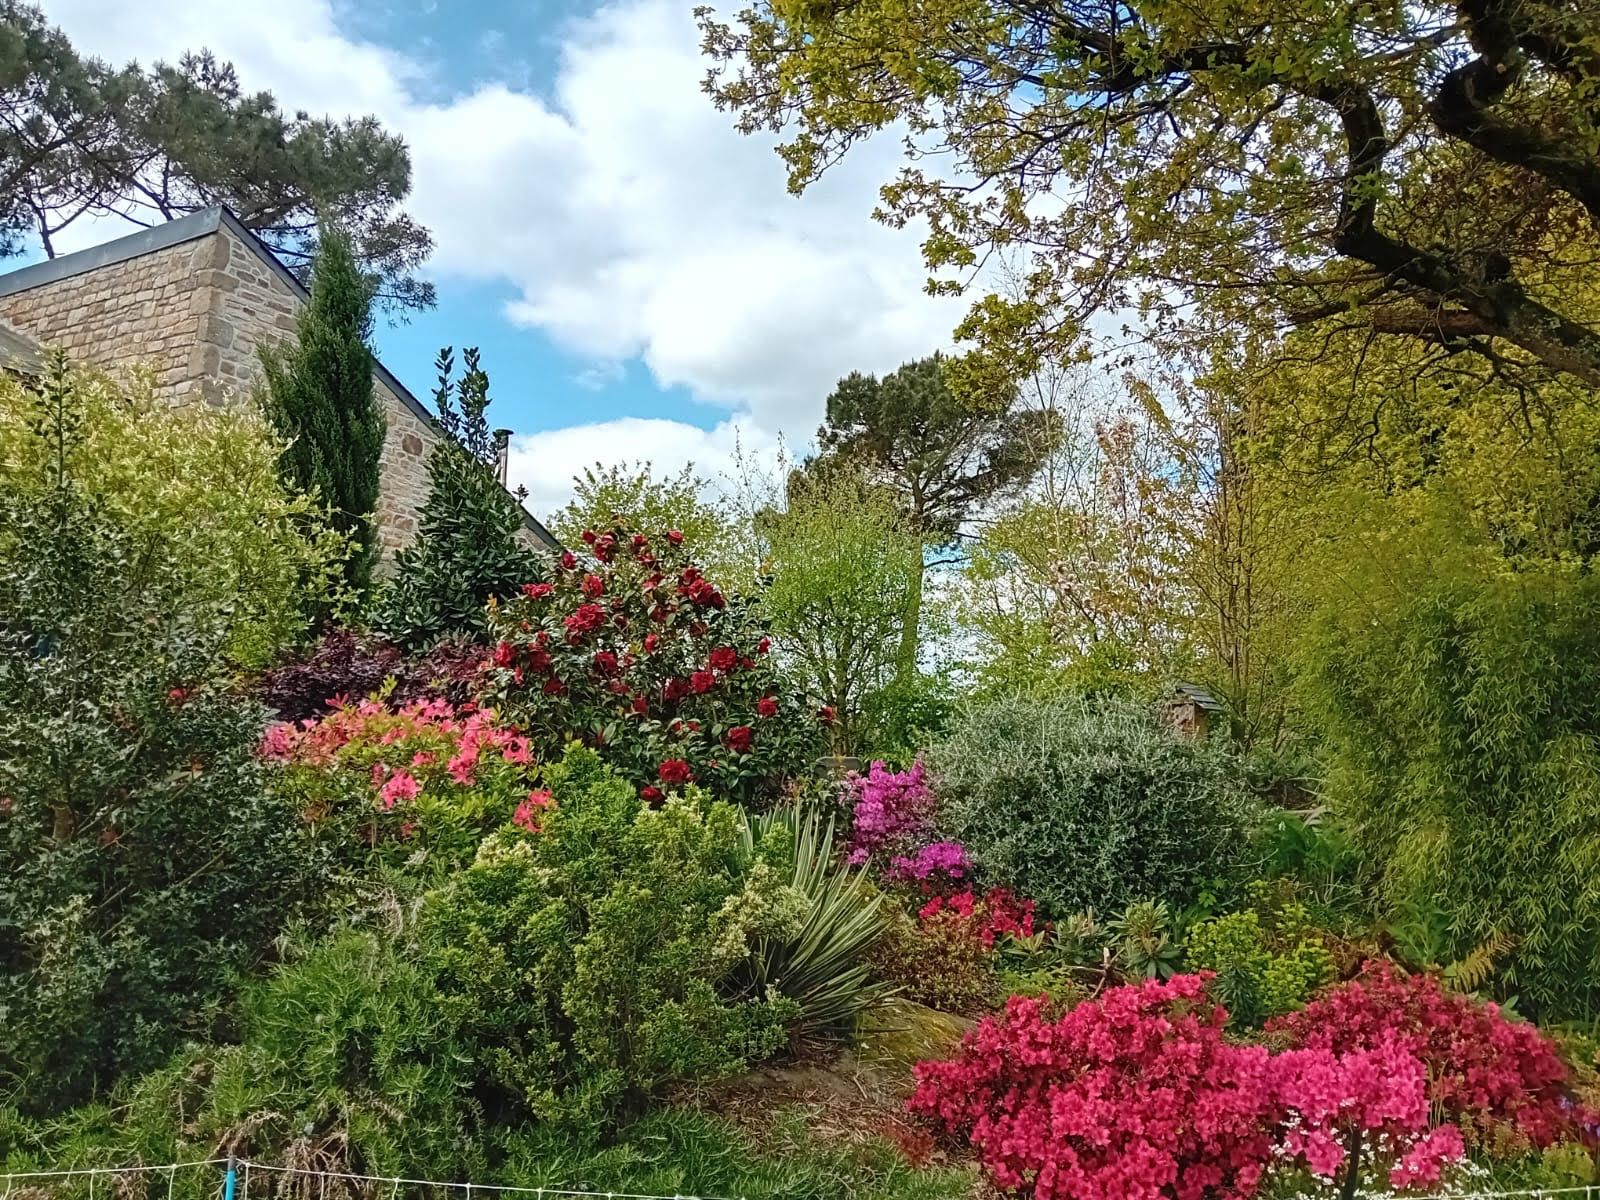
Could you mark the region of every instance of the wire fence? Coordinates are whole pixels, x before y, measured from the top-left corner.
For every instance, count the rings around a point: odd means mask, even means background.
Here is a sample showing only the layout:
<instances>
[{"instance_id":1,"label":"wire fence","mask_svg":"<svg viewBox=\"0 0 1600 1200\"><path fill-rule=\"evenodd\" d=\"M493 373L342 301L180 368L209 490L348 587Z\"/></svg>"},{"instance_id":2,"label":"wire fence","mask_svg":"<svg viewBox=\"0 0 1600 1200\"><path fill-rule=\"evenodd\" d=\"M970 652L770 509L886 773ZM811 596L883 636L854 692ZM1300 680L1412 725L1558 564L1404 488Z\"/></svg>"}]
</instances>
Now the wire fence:
<instances>
[{"instance_id":1,"label":"wire fence","mask_svg":"<svg viewBox=\"0 0 1600 1200\"><path fill-rule=\"evenodd\" d=\"M308 1200L472 1200L473 1196L519 1195L552 1200L745 1200L749 1198L690 1193L672 1194L430 1180L261 1163L246 1159L210 1159L155 1166L93 1167L0 1173L0 1200L195 1200Z\"/></svg>"},{"instance_id":2,"label":"wire fence","mask_svg":"<svg viewBox=\"0 0 1600 1200\"><path fill-rule=\"evenodd\" d=\"M94 1167L0 1173L0 1200L177 1200L198 1195L206 1200L351 1200L471 1200L475 1193L484 1197L514 1195L553 1200L758 1200L754 1198L691 1193L649 1193L431 1180L259 1163L249 1159L215 1159L155 1166ZM1599 1185L1501 1190L1459 1189L1405 1200L1580 1200L1600 1200Z\"/></svg>"}]
</instances>

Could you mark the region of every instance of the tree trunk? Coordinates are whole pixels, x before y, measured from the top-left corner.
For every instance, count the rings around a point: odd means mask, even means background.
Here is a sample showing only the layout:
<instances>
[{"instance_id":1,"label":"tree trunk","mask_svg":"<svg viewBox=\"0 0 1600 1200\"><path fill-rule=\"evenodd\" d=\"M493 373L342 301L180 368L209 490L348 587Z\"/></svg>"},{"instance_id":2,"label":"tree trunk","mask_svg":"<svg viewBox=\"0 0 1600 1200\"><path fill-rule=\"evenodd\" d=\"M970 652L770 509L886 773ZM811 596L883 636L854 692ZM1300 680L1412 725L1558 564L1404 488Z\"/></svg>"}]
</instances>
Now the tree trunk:
<instances>
[{"instance_id":1,"label":"tree trunk","mask_svg":"<svg viewBox=\"0 0 1600 1200\"><path fill-rule=\"evenodd\" d=\"M896 683L908 684L917 677L920 623L926 567L925 558L925 548L921 549L912 578L897 658Z\"/></svg>"}]
</instances>

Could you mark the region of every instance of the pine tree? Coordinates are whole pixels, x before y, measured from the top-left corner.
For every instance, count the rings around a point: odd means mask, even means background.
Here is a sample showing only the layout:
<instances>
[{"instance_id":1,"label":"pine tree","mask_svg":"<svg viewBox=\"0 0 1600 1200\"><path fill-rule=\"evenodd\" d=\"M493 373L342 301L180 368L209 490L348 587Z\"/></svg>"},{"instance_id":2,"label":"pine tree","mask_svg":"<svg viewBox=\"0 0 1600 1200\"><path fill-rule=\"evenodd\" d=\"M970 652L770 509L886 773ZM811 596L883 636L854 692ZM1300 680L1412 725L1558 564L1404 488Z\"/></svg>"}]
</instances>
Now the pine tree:
<instances>
[{"instance_id":1,"label":"pine tree","mask_svg":"<svg viewBox=\"0 0 1600 1200\"><path fill-rule=\"evenodd\" d=\"M543 578L541 558L522 541L523 514L519 504L501 484L495 471L496 447L486 417L489 381L475 348L464 350L464 374L454 381L454 353L447 346L435 361L440 380L434 394L440 423L449 435L432 450L429 461L430 491L420 516L418 538L396 556L393 577L385 589L375 622L378 628L400 645L416 649L450 636L481 636L487 627L486 608L490 596L505 600L523 584Z\"/></svg>"},{"instance_id":2,"label":"pine tree","mask_svg":"<svg viewBox=\"0 0 1600 1200\"><path fill-rule=\"evenodd\" d=\"M379 461L387 427L373 385L373 355L370 348L372 286L355 262L348 239L334 230L324 229L314 268L310 302L298 316L296 345L283 351L264 347L261 356L267 383L266 412L278 431L290 441L279 465L286 483L300 491L314 491L328 510L333 526L351 536L356 547L346 566L347 582L361 599L369 595L377 551L374 512L379 492Z\"/></svg>"}]
</instances>

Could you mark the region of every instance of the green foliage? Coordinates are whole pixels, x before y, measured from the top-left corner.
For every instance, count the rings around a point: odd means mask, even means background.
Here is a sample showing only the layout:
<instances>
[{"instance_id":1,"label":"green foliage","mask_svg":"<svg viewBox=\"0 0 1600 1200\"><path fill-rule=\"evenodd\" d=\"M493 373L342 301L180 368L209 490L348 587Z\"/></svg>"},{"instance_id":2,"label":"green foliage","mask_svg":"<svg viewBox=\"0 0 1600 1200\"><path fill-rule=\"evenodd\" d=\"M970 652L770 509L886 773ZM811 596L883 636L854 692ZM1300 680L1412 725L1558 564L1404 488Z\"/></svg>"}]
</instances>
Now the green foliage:
<instances>
[{"instance_id":1,"label":"green foliage","mask_svg":"<svg viewBox=\"0 0 1600 1200\"><path fill-rule=\"evenodd\" d=\"M921 566L922 542L898 512L894 496L848 473L830 471L814 477L797 475L786 512L771 515L768 526L770 580L761 601L788 668L812 699L835 710L839 751L853 753L863 735L862 714L866 697L888 684L896 672L897 652Z\"/></svg>"},{"instance_id":2,"label":"green foliage","mask_svg":"<svg viewBox=\"0 0 1600 1200\"><path fill-rule=\"evenodd\" d=\"M448 1178L483 1174L486 1167L479 1140L482 1114L471 1099L467 1061L435 1002L431 980L414 962L405 942L370 932L343 931L306 947L291 946L289 959L265 979L245 986L238 1044L191 1049L157 1070L121 1084L105 1105L93 1105L47 1120L7 1123L0 1114L0 1156L11 1168L172 1163L213 1157L216 1146L259 1161L316 1163L325 1169L410 1174L421 1165ZM174 1179L176 1200L197 1200L216 1191L213 1173L179 1172Z\"/></svg>"},{"instance_id":3,"label":"green foliage","mask_svg":"<svg viewBox=\"0 0 1600 1200\"><path fill-rule=\"evenodd\" d=\"M1257 833L1255 849L1260 858L1260 871L1265 878L1291 880L1300 896L1326 920L1366 913L1360 888L1364 862L1360 848L1332 814L1325 812L1306 814L1270 808L1264 816Z\"/></svg>"},{"instance_id":4,"label":"green foliage","mask_svg":"<svg viewBox=\"0 0 1600 1200\"><path fill-rule=\"evenodd\" d=\"M1144 900L1129 904L1118 916L1107 922L1106 928L1115 959L1125 977L1132 979L1166 979L1177 973L1182 960L1182 948L1174 936L1172 916L1166 902Z\"/></svg>"},{"instance_id":5,"label":"green foliage","mask_svg":"<svg viewBox=\"0 0 1600 1200\"><path fill-rule=\"evenodd\" d=\"M942 295L965 292L997 255L1012 265L1006 292L979 297L957 333L978 341L980 352L960 361L963 390L977 396L1075 350L1097 316L1133 309L1190 346L1211 332L1206 313L1243 324L1313 324L1318 339L1347 329L1370 344L1380 333L1485 355L1499 373L1600 383L1600 338L1594 331L1590 274L1600 202L1592 165L1600 128L1593 97L1600 91L1599 19L1592 7L1551 0L1463 11L1444 0L1370 7L1339 0L1285 0L1265 10L1213 0L1194 6L1141 6L1135 13L1076 1L1042 8L1022 0L945 0L913 21L891 0L835 5L765 0L727 13L700 9L704 48L714 62L708 89L745 132L779 131L792 189L807 188L879 130L912 128L903 161L886 170L876 215L893 227L927 224L923 255ZM933 169L924 160L929 145L942 149Z\"/></svg>"},{"instance_id":6,"label":"green foliage","mask_svg":"<svg viewBox=\"0 0 1600 1200\"><path fill-rule=\"evenodd\" d=\"M602 1145L585 1144L545 1127L527 1126L505 1136L504 1180L522 1186L676 1195L783 1197L787 1200L967 1200L976 1178L968 1169L909 1164L903 1151L885 1137L857 1137L838 1147L819 1146L813 1131L814 1108L807 1105L784 1111L757 1140L737 1132L726 1120L673 1107L657 1110L628 1126ZM897 1125L888 1125L884 1132L893 1135Z\"/></svg>"},{"instance_id":7,"label":"green foliage","mask_svg":"<svg viewBox=\"0 0 1600 1200\"><path fill-rule=\"evenodd\" d=\"M885 929L884 897L874 888L865 871L842 866L834 842L834 825L812 804L798 810L775 812L746 822L746 849L752 856L775 836L792 839L792 869L788 885L806 901L805 921L791 936L762 936L755 941L750 958L737 974L751 993L781 995L798 1005L798 1015L788 1025L793 1038L853 1034L861 1014L887 997L890 989L872 978L871 957Z\"/></svg>"},{"instance_id":8,"label":"green foliage","mask_svg":"<svg viewBox=\"0 0 1600 1200\"><path fill-rule=\"evenodd\" d=\"M373 384L371 285L355 261L348 238L332 228L324 228L311 285L311 299L297 317L296 343L285 351L263 346L261 359L266 385L263 403L271 423L288 442L279 461L285 481L296 491L313 493L325 507L333 527L350 538L357 551L347 560L345 576L353 592L363 600L369 592L378 550L374 514L379 492L379 461L387 426Z\"/></svg>"},{"instance_id":9,"label":"green foliage","mask_svg":"<svg viewBox=\"0 0 1600 1200\"><path fill-rule=\"evenodd\" d=\"M1138 899L1160 899L1181 907L1193 900L1212 877L1235 869L1253 813L1226 749L1211 741L1183 741L1172 734L1146 704L1109 695L1002 700L969 706L955 721L948 737L930 750L928 758L938 785L942 829L962 842L985 879L1036 900L1047 914L1059 915L1098 905L1117 909Z\"/></svg>"},{"instance_id":10,"label":"green foliage","mask_svg":"<svg viewBox=\"0 0 1600 1200\"><path fill-rule=\"evenodd\" d=\"M947 677L918 673L907 678L896 677L881 688L865 696L862 706L863 756L905 768L917 757L921 747L944 733L955 710L957 691Z\"/></svg>"},{"instance_id":11,"label":"green foliage","mask_svg":"<svg viewBox=\"0 0 1600 1200\"><path fill-rule=\"evenodd\" d=\"M0 491L41 496L54 487L59 469L81 493L99 501L135 551L126 564L128 585L138 592L157 584L208 624L221 624L225 657L243 667L265 666L303 633L307 596L337 604L342 561L348 549L344 539L325 526L309 498L285 489L275 468L282 445L252 409L191 405L176 409L153 394L147 380L138 378L124 389L96 372L67 370L59 358L50 363L41 386L28 386L11 377L0 378Z\"/></svg>"},{"instance_id":12,"label":"green foliage","mask_svg":"<svg viewBox=\"0 0 1600 1200\"><path fill-rule=\"evenodd\" d=\"M0 179L0 249L15 254L25 237L41 241L48 256L55 253L55 238L86 213L116 212L147 226L219 203L225 204L304 280L310 272L318 220L331 221L350 232L363 269L381 282L380 295L390 305L425 308L433 305L434 286L412 274L432 249L431 235L399 208L411 188L410 156L403 140L370 116L335 120L299 112L287 117L270 92L244 93L232 66L203 51L143 69L135 62L119 68L80 54L34 5L7 0L0 8L0 127Z\"/></svg>"},{"instance_id":13,"label":"green foliage","mask_svg":"<svg viewBox=\"0 0 1600 1200\"><path fill-rule=\"evenodd\" d=\"M426 960L437 976L441 1006L473 1049L476 1071L537 1118L593 1131L671 1081L716 1078L774 1053L800 1006L779 995L738 993L730 983L756 938L795 939L806 917L805 898L782 881L781 848L747 851L738 810L693 788L653 810L641 804L633 785L609 772L591 750L574 747L544 774L556 802L536 835L512 831L485 842L474 865L428 899L422 918Z\"/></svg>"},{"instance_id":14,"label":"green foliage","mask_svg":"<svg viewBox=\"0 0 1600 1200\"><path fill-rule=\"evenodd\" d=\"M453 384L453 354L445 347L436 360L439 377L434 398L449 437L434 447L429 458L429 494L419 516L417 539L395 555L392 577L381 592L374 625L399 644L414 651L449 636L484 637L488 623L486 607L491 597L506 601L521 584L542 579L547 572L539 556L524 541L524 514L518 501L500 484L494 469L496 451L486 417L489 381L474 347L464 352L465 371Z\"/></svg>"},{"instance_id":15,"label":"green foliage","mask_svg":"<svg viewBox=\"0 0 1600 1200\"><path fill-rule=\"evenodd\" d=\"M1447 937L1426 952L1445 963L1502 934L1516 943L1506 978L1544 1015L1585 1016L1600 1010L1600 983L1591 968L1600 950L1600 906L1589 883L1600 869L1600 647L1600 586L1591 573L1557 562L1512 572L1490 566L1464 569L1446 557L1452 535L1429 537L1431 569L1450 571L1432 580L1415 577L1420 561L1399 559L1395 591L1373 589L1380 622L1324 607L1307 642L1303 684L1312 709L1324 721L1329 767L1326 792L1367 853L1388 909L1438 905Z\"/></svg>"},{"instance_id":16,"label":"green foliage","mask_svg":"<svg viewBox=\"0 0 1600 1200\"><path fill-rule=\"evenodd\" d=\"M217 608L194 600L183 574L151 570L170 550L71 478L74 412L62 375L55 376L40 411L40 435L56 447L46 487L0 496L0 871L0 1022L8 1032L0 1047L0 1089L17 1091L31 1107L49 1105L156 1062L184 1037L201 1033L226 999L231 974L258 961L316 876L317 862L300 835L298 815L265 787L254 751L266 712L234 695L216 671L227 628Z\"/></svg>"},{"instance_id":17,"label":"green foliage","mask_svg":"<svg viewBox=\"0 0 1600 1200\"><path fill-rule=\"evenodd\" d=\"M747 591L754 580L756 564L740 552L730 515L704 498L710 484L695 474L691 463L676 473L657 477L650 461L625 465L596 463L574 476L572 501L552 514L547 526L564 545L576 546L585 532L622 526L645 530L678 530L685 550L709 575L734 591Z\"/></svg>"},{"instance_id":18,"label":"green foliage","mask_svg":"<svg viewBox=\"0 0 1600 1200\"><path fill-rule=\"evenodd\" d=\"M1335 961L1313 927L1306 907L1294 902L1274 904L1265 888L1255 884L1251 890L1255 906L1198 923L1188 934L1186 949L1188 970L1215 972L1214 995L1229 1011L1233 1023L1245 1027L1257 1026L1271 1017L1299 1008L1319 989L1335 979Z\"/></svg>"}]
</instances>

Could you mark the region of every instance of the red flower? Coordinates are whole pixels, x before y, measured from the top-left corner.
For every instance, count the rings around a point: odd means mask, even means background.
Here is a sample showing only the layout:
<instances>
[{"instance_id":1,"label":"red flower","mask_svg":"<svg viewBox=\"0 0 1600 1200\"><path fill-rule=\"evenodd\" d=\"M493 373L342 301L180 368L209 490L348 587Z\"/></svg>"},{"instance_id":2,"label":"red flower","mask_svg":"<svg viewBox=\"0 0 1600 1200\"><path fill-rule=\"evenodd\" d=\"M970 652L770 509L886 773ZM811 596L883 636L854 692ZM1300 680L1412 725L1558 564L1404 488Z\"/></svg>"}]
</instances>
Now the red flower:
<instances>
[{"instance_id":1,"label":"red flower","mask_svg":"<svg viewBox=\"0 0 1600 1200\"><path fill-rule=\"evenodd\" d=\"M648 544L648 540L643 534L634 534L631 539L631 544L636 550L644 548Z\"/></svg>"},{"instance_id":2,"label":"red flower","mask_svg":"<svg viewBox=\"0 0 1600 1200\"><path fill-rule=\"evenodd\" d=\"M670 786L688 783L692 778L691 768L687 762L681 759L668 759L659 764L658 775L662 783Z\"/></svg>"},{"instance_id":3,"label":"red flower","mask_svg":"<svg viewBox=\"0 0 1600 1200\"><path fill-rule=\"evenodd\" d=\"M744 754L750 751L753 739L753 730L748 726L741 725L732 727L726 733L725 740L728 748L736 753Z\"/></svg>"},{"instance_id":4,"label":"red flower","mask_svg":"<svg viewBox=\"0 0 1600 1200\"><path fill-rule=\"evenodd\" d=\"M709 656L709 665L713 670L726 673L734 669L738 662L738 654L733 648L724 646L714 649Z\"/></svg>"},{"instance_id":5,"label":"red flower","mask_svg":"<svg viewBox=\"0 0 1600 1200\"><path fill-rule=\"evenodd\" d=\"M522 593L530 599L542 599L552 596L554 589L552 584L542 583L528 583L521 586Z\"/></svg>"},{"instance_id":6,"label":"red flower","mask_svg":"<svg viewBox=\"0 0 1600 1200\"><path fill-rule=\"evenodd\" d=\"M593 657L593 664L596 671L604 675L614 674L618 668L618 659L614 652L607 650L602 650L595 653Z\"/></svg>"},{"instance_id":7,"label":"red flower","mask_svg":"<svg viewBox=\"0 0 1600 1200\"><path fill-rule=\"evenodd\" d=\"M831 706L827 705L822 705L818 711L818 716L821 721L828 724L832 724L836 722L837 718L835 709Z\"/></svg>"},{"instance_id":8,"label":"red flower","mask_svg":"<svg viewBox=\"0 0 1600 1200\"><path fill-rule=\"evenodd\" d=\"M569 634L569 641L574 635L578 636L595 631L603 625L605 620L605 613L601 606L591 603L581 604L572 614L565 618L564 624Z\"/></svg>"},{"instance_id":9,"label":"red flower","mask_svg":"<svg viewBox=\"0 0 1600 1200\"><path fill-rule=\"evenodd\" d=\"M515 649L509 642L501 641L496 646L493 658L495 665L502 668L511 666L514 660Z\"/></svg>"},{"instance_id":10,"label":"red flower","mask_svg":"<svg viewBox=\"0 0 1600 1200\"><path fill-rule=\"evenodd\" d=\"M190 694L188 690L181 687L174 687L168 691L167 696L168 702L175 706L181 705L187 701Z\"/></svg>"},{"instance_id":11,"label":"red flower","mask_svg":"<svg viewBox=\"0 0 1600 1200\"><path fill-rule=\"evenodd\" d=\"M770 651L771 643L770 637L763 636L760 640L757 646L758 653L765 655Z\"/></svg>"},{"instance_id":12,"label":"red flower","mask_svg":"<svg viewBox=\"0 0 1600 1200\"><path fill-rule=\"evenodd\" d=\"M616 540L613 534L608 533L601 536L594 544L594 555L602 562L610 562L613 557L616 544Z\"/></svg>"},{"instance_id":13,"label":"red flower","mask_svg":"<svg viewBox=\"0 0 1600 1200\"><path fill-rule=\"evenodd\" d=\"M642 694L636 694L632 700L632 711L637 715L643 716L648 714L648 701L646 696Z\"/></svg>"},{"instance_id":14,"label":"red flower","mask_svg":"<svg viewBox=\"0 0 1600 1200\"><path fill-rule=\"evenodd\" d=\"M564 551L560 556L558 561L562 569L569 570L575 569L577 562L575 555L569 551Z\"/></svg>"},{"instance_id":15,"label":"red flower","mask_svg":"<svg viewBox=\"0 0 1600 1200\"><path fill-rule=\"evenodd\" d=\"M553 676L547 679L543 686L543 693L548 696L557 696L561 694L565 691L565 684L558 678Z\"/></svg>"},{"instance_id":16,"label":"red flower","mask_svg":"<svg viewBox=\"0 0 1600 1200\"><path fill-rule=\"evenodd\" d=\"M592 574L586 574L581 585L583 593L591 599L597 599L605 593L605 582L599 576Z\"/></svg>"},{"instance_id":17,"label":"red flower","mask_svg":"<svg viewBox=\"0 0 1600 1200\"><path fill-rule=\"evenodd\" d=\"M716 677L711 671L695 671L690 678L690 689L697 694L702 694L711 690L716 685Z\"/></svg>"},{"instance_id":18,"label":"red flower","mask_svg":"<svg viewBox=\"0 0 1600 1200\"><path fill-rule=\"evenodd\" d=\"M650 633L643 639L643 649L645 653L653 653L656 649L659 643L659 639L658 635L654 633Z\"/></svg>"},{"instance_id":19,"label":"red flower","mask_svg":"<svg viewBox=\"0 0 1600 1200\"><path fill-rule=\"evenodd\" d=\"M625 695L628 691L628 685L623 679L611 679L607 686L611 694L618 695Z\"/></svg>"},{"instance_id":20,"label":"red flower","mask_svg":"<svg viewBox=\"0 0 1600 1200\"><path fill-rule=\"evenodd\" d=\"M673 677L668 679L663 689L663 694L666 701L673 702L680 700L688 694L688 684L681 677Z\"/></svg>"},{"instance_id":21,"label":"red flower","mask_svg":"<svg viewBox=\"0 0 1600 1200\"><path fill-rule=\"evenodd\" d=\"M681 531L674 529L667 531L666 537L672 544L677 545L681 544L683 540L683 535Z\"/></svg>"},{"instance_id":22,"label":"red flower","mask_svg":"<svg viewBox=\"0 0 1600 1200\"><path fill-rule=\"evenodd\" d=\"M653 805L658 804L663 798L663 794L660 789L652 785L647 785L640 788L639 793L640 798L647 803Z\"/></svg>"},{"instance_id":23,"label":"red flower","mask_svg":"<svg viewBox=\"0 0 1600 1200\"><path fill-rule=\"evenodd\" d=\"M531 669L540 673L547 673L552 665L552 658L547 650L537 648L530 651L528 655L528 664Z\"/></svg>"},{"instance_id":24,"label":"red flower","mask_svg":"<svg viewBox=\"0 0 1600 1200\"><path fill-rule=\"evenodd\" d=\"M762 717L772 717L778 714L778 704L775 698L769 696L760 698L757 703L757 714Z\"/></svg>"}]
</instances>

